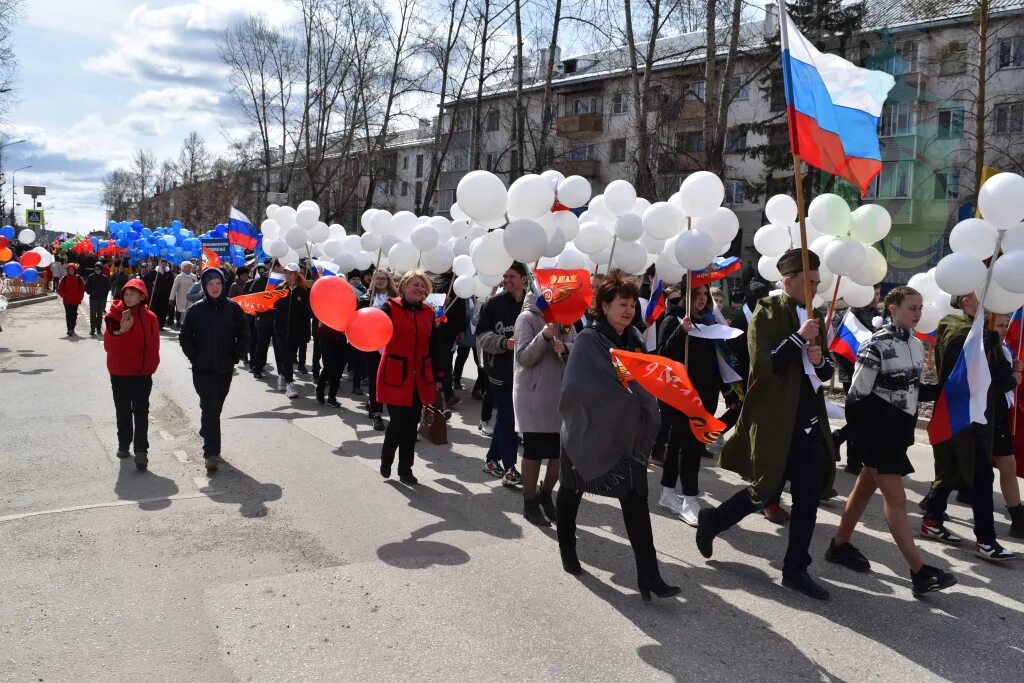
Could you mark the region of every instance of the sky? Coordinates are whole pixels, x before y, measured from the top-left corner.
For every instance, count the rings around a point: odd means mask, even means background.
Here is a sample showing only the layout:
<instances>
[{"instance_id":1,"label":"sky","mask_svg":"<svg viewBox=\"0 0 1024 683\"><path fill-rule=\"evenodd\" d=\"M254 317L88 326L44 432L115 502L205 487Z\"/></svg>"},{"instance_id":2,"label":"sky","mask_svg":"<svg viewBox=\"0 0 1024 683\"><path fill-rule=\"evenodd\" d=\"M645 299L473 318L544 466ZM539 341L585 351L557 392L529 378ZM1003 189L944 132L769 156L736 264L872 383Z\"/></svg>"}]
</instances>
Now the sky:
<instances>
[{"instance_id":1,"label":"sky","mask_svg":"<svg viewBox=\"0 0 1024 683\"><path fill-rule=\"evenodd\" d=\"M48 229L75 232L104 228L105 215L101 199L103 176L119 166L127 167L136 149L152 149L158 159L176 157L182 141L192 129L200 132L213 152L227 148L224 132L240 134L238 110L230 94L226 71L217 54L216 44L225 29L251 12L262 12L276 22L289 18L286 0L150 0L142 3L125 0L25 0L24 19L16 29L15 46L19 62L17 104L0 120L0 139L26 141L1 150L6 182L2 188L8 208L11 200L11 171L31 164L32 168L16 172L16 210L21 217L32 200L21 195L23 185L45 185L46 197L42 200Z\"/></svg>"}]
</instances>

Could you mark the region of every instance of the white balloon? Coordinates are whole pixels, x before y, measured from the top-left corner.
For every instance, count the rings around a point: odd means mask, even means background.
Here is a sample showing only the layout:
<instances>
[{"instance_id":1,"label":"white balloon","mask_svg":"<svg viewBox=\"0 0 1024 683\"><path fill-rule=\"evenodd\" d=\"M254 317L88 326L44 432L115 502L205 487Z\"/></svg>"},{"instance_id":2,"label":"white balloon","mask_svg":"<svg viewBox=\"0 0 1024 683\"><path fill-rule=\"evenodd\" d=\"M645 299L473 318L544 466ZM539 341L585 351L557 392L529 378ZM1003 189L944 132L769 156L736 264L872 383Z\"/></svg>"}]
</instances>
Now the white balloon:
<instances>
[{"instance_id":1,"label":"white balloon","mask_svg":"<svg viewBox=\"0 0 1024 683\"><path fill-rule=\"evenodd\" d=\"M756 250L762 255L779 257L784 254L787 250L791 248L791 239L789 231L785 226L777 225L766 225L757 230L754 235L754 245Z\"/></svg>"},{"instance_id":2,"label":"white balloon","mask_svg":"<svg viewBox=\"0 0 1024 683\"><path fill-rule=\"evenodd\" d=\"M757 269L762 278L772 283L776 282L782 278L782 276L777 267L778 257L762 256L758 259Z\"/></svg>"},{"instance_id":3,"label":"white balloon","mask_svg":"<svg viewBox=\"0 0 1024 683\"><path fill-rule=\"evenodd\" d=\"M474 219L480 221L490 221L504 217L508 204L508 193L502 181L492 173L481 170L476 170L468 173L459 181L456 192L457 201L461 210Z\"/></svg>"},{"instance_id":4,"label":"white balloon","mask_svg":"<svg viewBox=\"0 0 1024 683\"><path fill-rule=\"evenodd\" d=\"M838 239L831 235L823 235L816 238L809 246L809 250L815 253L819 258L819 260L823 258L827 246Z\"/></svg>"},{"instance_id":5,"label":"white balloon","mask_svg":"<svg viewBox=\"0 0 1024 683\"><path fill-rule=\"evenodd\" d=\"M699 229L710 237L718 245L730 245L739 232L739 219L733 211L725 207L717 207L713 212L694 221L692 227Z\"/></svg>"},{"instance_id":6,"label":"white balloon","mask_svg":"<svg viewBox=\"0 0 1024 683\"><path fill-rule=\"evenodd\" d=\"M412 212L406 211L399 211L392 216L390 220L390 228L389 232L402 240L409 240L413 231L419 223L418 219Z\"/></svg>"},{"instance_id":7,"label":"white balloon","mask_svg":"<svg viewBox=\"0 0 1024 683\"><path fill-rule=\"evenodd\" d=\"M549 212L536 219L537 223L540 224L545 231L547 239L550 240L554 235L556 229L554 219L554 215Z\"/></svg>"},{"instance_id":8,"label":"white balloon","mask_svg":"<svg viewBox=\"0 0 1024 683\"><path fill-rule=\"evenodd\" d=\"M604 248L589 256L594 262L596 264L605 266L609 265L612 254L610 246Z\"/></svg>"},{"instance_id":9,"label":"white balloon","mask_svg":"<svg viewBox=\"0 0 1024 683\"><path fill-rule=\"evenodd\" d=\"M1024 304L1024 294L1008 291L997 282L993 281L989 285L988 291L982 303L985 310L992 313L1003 314L1011 314ZM983 294L979 290L978 295Z\"/></svg>"},{"instance_id":10,"label":"white balloon","mask_svg":"<svg viewBox=\"0 0 1024 683\"><path fill-rule=\"evenodd\" d=\"M606 187L603 195L605 207L613 216L620 217L630 212L636 204L637 198L636 192L632 185L627 181L619 179L613 181Z\"/></svg>"},{"instance_id":11,"label":"white balloon","mask_svg":"<svg viewBox=\"0 0 1024 683\"><path fill-rule=\"evenodd\" d=\"M609 225L613 224L616 217L607 207L603 195L598 195L591 199L588 208L591 220L595 220L604 225Z\"/></svg>"},{"instance_id":12,"label":"white balloon","mask_svg":"<svg viewBox=\"0 0 1024 683\"><path fill-rule=\"evenodd\" d=\"M770 223L780 225L787 225L797 222L798 216L798 210L796 202L792 197L782 194L778 194L770 198L767 202L765 208L765 214Z\"/></svg>"},{"instance_id":13,"label":"white balloon","mask_svg":"<svg viewBox=\"0 0 1024 683\"><path fill-rule=\"evenodd\" d=\"M612 235L605 227L598 223L594 222L589 222L581 225L580 230L574 241L576 248L582 252L587 254L592 255L610 246Z\"/></svg>"},{"instance_id":14,"label":"white balloon","mask_svg":"<svg viewBox=\"0 0 1024 683\"><path fill-rule=\"evenodd\" d=\"M540 259L544 254L548 245L548 237L543 227L534 220L526 219L516 219L510 223L503 233L503 244L505 252L515 260L524 263L532 263Z\"/></svg>"},{"instance_id":15,"label":"white balloon","mask_svg":"<svg viewBox=\"0 0 1024 683\"><path fill-rule=\"evenodd\" d=\"M477 225L472 225L467 235L466 239L471 242L487 234L488 232L487 228Z\"/></svg>"},{"instance_id":16,"label":"white balloon","mask_svg":"<svg viewBox=\"0 0 1024 683\"><path fill-rule=\"evenodd\" d=\"M381 236L372 232L368 232L360 236L360 245L362 249L368 252L375 252L381 247Z\"/></svg>"},{"instance_id":17,"label":"white balloon","mask_svg":"<svg viewBox=\"0 0 1024 683\"><path fill-rule=\"evenodd\" d=\"M692 229L680 234L675 247L676 260L684 267L692 271L704 269L710 265L716 254L717 246L709 236L696 229Z\"/></svg>"},{"instance_id":18,"label":"white balloon","mask_svg":"<svg viewBox=\"0 0 1024 683\"><path fill-rule=\"evenodd\" d=\"M937 329L938 324L941 319L942 314L938 308L934 305L931 304L923 306L920 319L914 331L923 334L929 334Z\"/></svg>"},{"instance_id":19,"label":"white balloon","mask_svg":"<svg viewBox=\"0 0 1024 683\"><path fill-rule=\"evenodd\" d=\"M851 306L857 308L867 306L874 299L874 290L873 286L867 286L858 284L850 279L845 278L840 282L839 291L839 295Z\"/></svg>"},{"instance_id":20,"label":"white balloon","mask_svg":"<svg viewBox=\"0 0 1024 683\"><path fill-rule=\"evenodd\" d=\"M667 240L656 239L645 233L639 238L639 244L645 248L648 253L657 255L664 251Z\"/></svg>"},{"instance_id":21,"label":"white balloon","mask_svg":"<svg viewBox=\"0 0 1024 683\"><path fill-rule=\"evenodd\" d=\"M396 274L402 274L415 269L420 258L420 253L408 242L401 241L394 245L388 253L388 258L391 265Z\"/></svg>"},{"instance_id":22,"label":"white balloon","mask_svg":"<svg viewBox=\"0 0 1024 683\"><path fill-rule=\"evenodd\" d=\"M443 242L452 236L452 221L443 216L432 216L425 222L434 228L438 235L439 242Z\"/></svg>"},{"instance_id":23,"label":"white balloon","mask_svg":"<svg viewBox=\"0 0 1024 683\"><path fill-rule=\"evenodd\" d=\"M947 255L940 260L935 269L935 283L944 291L957 295L965 295L980 289L986 277L987 269L983 261L975 256L964 252L955 252Z\"/></svg>"},{"instance_id":24,"label":"white balloon","mask_svg":"<svg viewBox=\"0 0 1024 683\"><path fill-rule=\"evenodd\" d=\"M557 189L558 184L566 178L563 173L553 169L548 169L541 173L541 177L548 181L551 185L553 189Z\"/></svg>"},{"instance_id":25,"label":"white balloon","mask_svg":"<svg viewBox=\"0 0 1024 683\"><path fill-rule=\"evenodd\" d=\"M724 185L719 177L708 171L697 171L684 179L680 187L680 199L684 213L689 216L697 218L711 214L722 204L725 194Z\"/></svg>"},{"instance_id":26,"label":"white balloon","mask_svg":"<svg viewBox=\"0 0 1024 683\"><path fill-rule=\"evenodd\" d=\"M452 287L455 294L460 298L467 299L473 296L476 292L476 283L475 278L471 275L459 275L455 280Z\"/></svg>"},{"instance_id":27,"label":"white balloon","mask_svg":"<svg viewBox=\"0 0 1024 683\"><path fill-rule=\"evenodd\" d=\"M365 231L372 231L372 221L373 217L378 210L373 208L363 211L360 221L361 225Z\"/></svg>"},{"instance_id":28,"label":"white balloon","mask_svg":"<svg viewBox=\"0 0 1024 683\"><path fill-rule=\"evenodd\" d=\"M267 219L273 220L279 207L279 205L273 203L268 205L265 211L265 215Z\"/></svg>"},{"instance_id":29,"label":"white balloon","mask_svg":"<svg viewBox=\"0 0 1024 683\"><path fill-rule=\"evenodd\" d=\"M368 270L373 263L376 254L371 254L365 251L361 251L354 255L355 259L355 269L362 271Z\"/></svg>"},{"instance_id":30,"label":"white balloon","mask_svg":"<svg viewBox=\"0 0 1024 683\"><path fill-rule=\"evenodd\" d=\"M544 254L544 258L555 258L564 250L567 241L561 231L556 229L554 235L549 238Z\"/></svg>"},{"instance_id":31,"label":"white balloon","mask_svg":"<svg viewBox=\"0 0 1024 683\"><path fill-rule=\"evenodd\" d=\"M438 245L439 237L436 229L431 224L422 224L415 227L412 231L409 239L415 248L422 252L426 252L432 250Z\"/></svg>"},{"instance_id":32,"label":"white balloon","mask_svg":"<svg viewBox=\"0 0 1024 683\"><path fill-rule=\"evenodd\" d=\"M615 236L622 240L630 242L634 242L644 235L644 231L642 217L631 213L626 212L621 215L615 220L614 229Z\"/></svg>"},{"instance_id":33,"label":"white balloon","mask_svg":"<svg viewBox=\"0 0 1024 683\"><path fill-rule=\"evenodd\" d=\"M686 274L687 270L676 262L674 258L670 256L670 252L666 251L657 256L654 263L657 276L667 283L679 283Z\"/></svg>"},{"instance_id":34,"label":"white balloon","mask_svg":"<svg viewBox=\"0 0 1024 683\"><path fill-rule=\"evenodd\" d=\"M829 243L821 260L831 272L843 276L850 276L858 270L865 258L865 248L861 243L850 239L837 239Z\"/></svg>"},{"instance_id":35,"label":"white balloon","mask_svg":"<svg viewBox=\"0 0 1024 683\"><path fill-rule=\"evenodd\" d=\"M567 177L558 183L557 192L558 201L565 206L571 209L579 208L587 204L591 197L591 187L589 181L577 175Z\"/></svg>"},{"instance_id":36,"label":"white balloon","mask_svg":"<svg viewBox=\"0 0 1024 683\"><path fill-rule=\"evenodd\" d=\"M452 268L454 256L453 251L445 244L439 244L430 250L422 253L422 264L424 269L432 273L444 273Z\"/></svg>"},{"instance_id":37,"label":"white balloon","mask_svg":"<svg viewBox=\"0 0 1024 683\"><path fill-rule=\"evenodd\" d=\"M262 222L261 227L261 232L265 240L279 239L281 232L281 227L274 219L267 219Z\"/></svg>"},{"instance_id":38,"label":"white balloon","mask_svg":"<svg viewBox=\"0 0 1024 683\"><path fill-rule=\"evenodd\" d=\"M372 228L374 232L383 235L391 233L391 221L392 217L391 213L385 210L378 210L371 219Z\"/></svg>"},{"instance_id":39,"label":"white balloon","mask_svg":"<svg viewBox=\"0 0 1024 683\"><path fill-rule=\"evenodd\" d=\"M984 182L978 197L978 205L984 219L998 227L1004 229L1024 220L1024 177L1014 173L1005 172L996 174Z\"/></svg>"},{"instance_id":40,"label":"white balloon","mask_svg":"<svg viewBox=\"0 0 1024 683\"><path fill-rule=\"evenodd\" d=\"M451 246L453 252L456 256L463 255L469 256L470 252L470 241L467 239L457 239Z\"/></svg>"},{"instance_id":41,"label":"white balloon","mask_svg":"<svg viewBox=\"0 0 1024 683\"><path fill-rule=\"evenodd\" d=\"M685 228L686 222L684 213L680 208L668 202L658 202L653 204L644 212L642 221L644 230L647 234L656 239L667 239L679 234Z\"/></svg>"},{"instance_id":42,"label":"white balloon","mask_svg":"<svg viewBox=\"0 0 1024 683\"><path fill-rule=\"evenodd\" d=\"M872 204L867 204L859 207L852 212L850 230L851 236L866 245L873 244L884 238L891 230L892 219L888 211L880 205Z\"/></svg>"},{"instance_id":43,"label":"white balloon","mask_svg":"<svg viewBox=\"0 0 1024 683\"><path fill-rule=\"evenodd\" d=\"M471 277L476 274L476 269L470 256L466 255L459 255L454 257L452 268L454 273L458 276L469 276Z\"/></svg>"},{"instance_id":44,"label":"white balloon","mask_svg":"<svg viewBox=\"0 0 1024 683\"><path fill-rule=\"evenodd\" d=\"M955 225L949 236L950 249L955 252L964 252L973 255L982 260L990 258L994 252L998 234L996 227L984 220L975 218L969 218Z\"/></svg>"},{"instance_id":45,"label":"white balloon","mask_svg":"<svg viewBox=\"0 0 1024 683\"><path fill-rule=\"evenodd\" d=\"M388 255L393 247L401 241L395 236L390 234L382 235L380 251L386 256Z\"/></svg>"},{"instance_id":46,"label":"white balloon","mask_svg":"<svg viewBox=\"0 0 1024 683\"><path fill-rule=\"evenodd\" d=\"M638 197L631 211L631 212L636 214L643 217L644 211L651 206L651 202L644 198Z\"/></svg>"},{"instance_id":47,"label":"white balloon","mask_svg":"<svg viewBox=\"0 0 1024 683\"><path fill-rule=\"evenodd\" d=\"M577 249L570 246L565 249L556 259L557 267L563 269L571 270L576 269L582 269L586 268L586 258L584 254Z\"/></svg>"},{"instance_id":48,"label":"white balloon","mask_svg":"<svg viewBox=\"0 0 1024 683\"><path fill-rule=\"evenodd\" d=\"M549 181L539 175L531 174L526 174L515 180L508 189L508 209L509 213L518 217L536 219L550 211L555 199L555 193Z\"/></svg>"},{"instance_id":49,"label":"white balloon","mask_svg":"<svg viewBox=\"0 0 1024 683\"><path fill-rule=\"evenodd\" d=\"M296 226L296 211L294 208L287 206L281 206L275 213L273 220L274 220L280 225L282 232L286 233L290 229Z\"/></svg>"},{"instance_id":50,"label":"white balloon","mask_svg":"<svg viewBox=\"0 0 1024 683\"><path fill-rule=\"evenodd\" d=\"M494 275L478 274L477 279L482 283L490 287L494 287L500 285L502 282L504 270L502 274Z\"/></svg>"},{"instance_id":51,"label":"white balloon","mask_svg":"<svg viewBox=\"0 0 1024 683\"><path fill-rule=\"evenodd\" d=\"M362 242L360 236L356 235L348 235L341 240L344 245L344 251L353 254L358 253L362 248Z\"/></svg>"},{"instance_id":52,"label":"white balloon","mask_svg":"<svg viewBox=\"0 0 1024 683\"><path fill-rule=\"evenodd\" d=\"M326 257L332 260L337 259L341 254L345 252L344 243L342 240L332 239L325 242L322 246L322 251Z\"/></svg>"},{"instance_id":53,"label":"white balloon","mask_svg":"<svg viewBox=\"0 0 1024 683\"><path fill-rule=\"evenodd\" d=\"M470 221L470 217L462 210L458 203L454 203L449 210L449 214L453 221L466 221L467 223Z\"/></svg>"},{"instance_id":54,"label":"white balloon","mask_svg":"<svg viewBox=\"0 0 1024 683\"><path fill-rule=\"evenodd\" d=\"M823 266L819 266L819 283L816 289L817 294L828 295L830 302L831 300L832 289L836 276Z\"/></svg>"},{"instance_id":55,"label":"white balloon","mask_svg":"<svg viewBox=\"0 0 1024 683\"><path fill-rule=\"evenodd\" d=\"M644 248L635 242L620 241L616 245L612 260L611 266L622 270L626 273L635 274L644 271L646 267L648 254Z\"/></svg>"},{"instance_id":56,"label":"white balloon","mask_svg":"<svg viewBox=\"0 0 1024 683\"><path fill-rule=\"evenodd\" d=\"M291 263L297 263L301 258L300 252L294 249L289 248L285 256L281 259L282 263L286 264ZM304 252L304 246L303 249Z\"/></svg>"},{"instance_id":57,"label":"white balloon","mask_svg":"<svg viewBox=\"0 0 1024 683\"><path fill-rule=\"evenodd\" d=\"M277 259L283 258L289 252L289 246L284 240L278 239L272 239L264 243L264 251Z\"/></svg>"},{"instance_id":58,"label":"white balloon","mask_svg":"<svg viewBox=\"0 0 1024 683\"><path fill-rule=\"evenodd\" d=\"M1016 250L1003 255L995 261L993 268L993 275L994 281L1007 291L1018 294L1024 294L1024 251Z\"/></svg>"},{"instance_id":59,"label":"white balloon","mask_svg":"<svg viewBox=\"0 0 1024 683\"><path fill-rule=\"evenodd\" d=\"M356 269L356 256L348 252L344 252L337 258L336 263L338 275L343 277L348 273Z\"/></svg>"},{"instance_id":60,"label":"white balloon","mask_svg":"<svg viewBox=\"0 0 1024 683\"><path fill-rule=\"evenodd\" d=\"M309 241L318 243L327 241L330 237L330 233L329 226L325 223L318 221L314 227L309 231L308 236Z\"/></svg>"},{"instance_id":61,"label":"white balloon","mask_svg":"<svg viewBox=\"0 0 1024 683\"><path fill-rule=\"evenodd\" d=\"M839 237L846 237L849 231L851 222L851 213L846 200L835 194L826 193L814 198L809 205L807 214L818 230Z\"/></svg>"},{"instance_id":62,"label":"white balloon","mask_svg":"<svg viewBox=\"0 0 1024 683\"><path fill-rule=\"evenodd\" d=\"M313 210L316 214L318 220L321 212L319 205L315 201L309 200L305 200L296 207L296 211L307 209Z\"/></svg>"},{"instance_id":63,"label":"white balloon","mask_svg":"<svg viewBox=\"0 0 1024 683\"><path fill-rule=\"evenodd\" d=\"M307 235L305 230L298 226L296 226L289 229L285 232L285 242L293 249L298 249L306 245Z\"/></svg>"},{"instance_id":64,"label":"white balloon","mask_svg":"<svg viewBox=\"0 0 1024 683\"><path fill-rule=\"evenodd\" d=\"M581 222L577 216L571 211L557 211L552 214L552 219L554 227L561 232L567 241L572 241L578 234Z\"/></svg>"},{"instance_id":65,"label":"white balloon","mask_svg":"<svg viewBox=\"0 0 1024 683\"><path fill-rule=\"evenodd\" d=\"M512 265L514 259L506 250L504 244L504 230L498 229L487 234L480 239L479 243L472 249L471 255L478 272L483 275L500 276Z\"/></svg>"},{"instance_id":66,"label":"white balloon","mask_svg":"<svg viewBox=\"0 0 1024 683\"><path fill-rule=\"evenodd\" d=\"M557 267L557 263L555 257L549 257L545 256L537 262L538 269L551 269Z\"/></svg>"},{"instance_id":67,"label":"white balloon","mask_svg":"<svg viewBox=\"0 0 1024 683\"><path fill-rule=\"evenodd\" d=\"M1007 252L1018 250L1024 250L1024 222L1010 227L1005 231L1002 244L1002 251Z\"/></svg>"},{"instance_id":68,"label":"white balloon","mask_svg":"<svg viewBox=\"0 0 1024 683\"><path fill-rule=\"evenodd\" d=\"M469 222L462 220L457 220L452 222L450 227L452 236L461 239L466 237L469 232Z\"/></svg>"},{"instance_id":69,"label":"white balloon","mask_svg":"<svg viewBox=\"0 0 1024 683\"><path fill-rule=\"evenodd\" d=\"M319 210L308 206L304 206L296 210L296 225L305 231L309 231L316 227L319 217Z\"/></svg>"},{"instance_id":70,"label":"white balloon","mask_svg":"<svg viewBox=\"0 0 1024 683\"><path fill-rule=\"evenodd\" d=\"M347 234L345 227L339 224L331 224L328 229L329 235L329 239L338 238L344 238Z\"/></svg>"},{"instance_id":71,"label":"white balloon","mask_svg":"<svg viewBox=\"0 0 1024 683\"><path fill-rule=\"evenodd\" d=\"M887 273L888 265L884 256L874 247L869 245L864 247L864 258L859 268L849 277L859 284L869 286L873 286L882 281Z\"/></svg>"},{"instance_id":72,"label":"white balloon","mask_svg":"<svg viewBox=\"0 0 1024 683\"><path fill-rule=\"evenodd\" d=\"M501 217L487 221L479 221L479 225L487 229L494 229L504 227L507 223L507 219L503 216Z\"/></svg>"}]
</instances>

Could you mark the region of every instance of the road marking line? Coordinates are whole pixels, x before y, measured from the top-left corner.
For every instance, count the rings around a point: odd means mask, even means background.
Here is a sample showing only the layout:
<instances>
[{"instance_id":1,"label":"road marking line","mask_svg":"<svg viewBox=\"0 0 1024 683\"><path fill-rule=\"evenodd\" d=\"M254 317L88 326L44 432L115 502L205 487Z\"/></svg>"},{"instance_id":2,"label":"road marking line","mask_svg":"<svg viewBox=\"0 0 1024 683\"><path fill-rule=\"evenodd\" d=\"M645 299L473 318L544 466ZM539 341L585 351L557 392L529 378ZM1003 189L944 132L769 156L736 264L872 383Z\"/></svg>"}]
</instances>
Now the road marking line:
<instances>
[{"instance_id":1,"label":"road marking line","mask_svg":"<svg viewBox=\"0 0 1024 683\"><path fill-rule=\"evenodd\" d=\"M183 464L187 464L189 460L189 457L186 451L180 450L175 450L173 453L176 458L179 462Z\"/></svg>"},{"instance_id":2,"label":"road marking line","mask_svg":"<svg viewBox=\"0 0 1024 683\"><path fill-rule=\"evenodd\" d=\"M175 438L165 430L159 430L160 437L167 441L171 441Z\"/></svg>"},{"instance_id":3,"label":"road marking line","mask_svg":"<svg viewBox=\"0 0 1024 683\"><path fill-rule=\"evenodd\" d=\"M79 511L111 507L138 505L157 502L203 498L219 495L220 492L213 491L208 493L198 493L178 494L169 496L139 499L114 501L47 510L15 514L0 517L0 523L19 520L31 517Z\"/></svg>"}]
</instances>

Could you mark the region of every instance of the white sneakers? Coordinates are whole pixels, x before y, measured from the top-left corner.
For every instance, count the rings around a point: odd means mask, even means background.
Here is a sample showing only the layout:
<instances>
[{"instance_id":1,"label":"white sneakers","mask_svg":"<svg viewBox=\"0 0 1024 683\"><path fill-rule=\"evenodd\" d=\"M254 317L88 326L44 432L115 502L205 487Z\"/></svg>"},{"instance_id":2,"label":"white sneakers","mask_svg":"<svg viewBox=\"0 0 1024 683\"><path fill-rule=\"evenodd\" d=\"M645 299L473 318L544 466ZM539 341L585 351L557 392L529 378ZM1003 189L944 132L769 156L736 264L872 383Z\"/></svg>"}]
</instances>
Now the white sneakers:
<instances>
[{"instance_id":1,"label":"white sneakers","mask_svg":"<svg viewBox=\"0 0 1024 683\"><path fill-rule=\"evenodd\" d=\"M293 383L287 383L285 389L285 393L286 397L290 399L298 397L298 392Z\"/></svg>"},{"instance_id":2,"label":"white sneakers","mask_svg":"<svg viewBox=\"0 0 1024 683\"><path fill-rule=\"evenodd\" d=\"M698 515L701 509L697 496L683 496L683 500L678 515L683 522L692 527L696 528L698 524Z\"/></svg>"},{"instance_id":3,"label":"white sneakers","mask_svg":"<svg viewBox=\"0 0 1024 683\"><path fill-rule=\"evenodd\" d=\"M682 505L678 497L675 493L675 489L663 486L662 487L662 493L658 504L661 506L666 508L674 514L680 514Z\"/></svg>"},{"instance_id":4,"label":"white sneakers","mask_svg":"<svg viewBox=\"0 0 1024 683\"><path fill-rule=\"evenodd\" d=\"M482 433L487 436L493 436L493 428L490 421L486 421L482 420L478 426L478 430Z\"/></svg>"},{"instance_id":5,"label":"white sneakers","mask_svg":"<svg viewBox=\"0 0 1024 683\"><path fill-rule=\"evenodd\" d=\"M283 376L279 375L277 379L277 391L284 391L286 387L286 381Z\"/></svg>"}]
</instances>

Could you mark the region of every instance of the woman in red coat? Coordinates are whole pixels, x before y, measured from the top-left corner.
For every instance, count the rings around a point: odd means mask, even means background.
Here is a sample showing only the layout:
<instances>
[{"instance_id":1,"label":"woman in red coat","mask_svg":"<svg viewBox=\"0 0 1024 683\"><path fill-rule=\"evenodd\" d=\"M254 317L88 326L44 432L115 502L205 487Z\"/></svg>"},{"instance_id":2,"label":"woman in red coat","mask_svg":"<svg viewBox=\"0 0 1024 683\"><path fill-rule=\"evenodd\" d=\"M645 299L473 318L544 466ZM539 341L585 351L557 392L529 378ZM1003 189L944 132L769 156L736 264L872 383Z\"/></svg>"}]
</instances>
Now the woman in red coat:
<instances>
[{"instance_id":1,"label":"woman in red coat","mask_svg":"<svg viewBox=\"0 0 1024 683\"><path fill-rule=\"evenodd\" d=\"M142 471L148 467L148 421L149 399L152 387L152 377L159 364L159 347L160 339L158 318L146 305L149 290L140 278L133 278L124 285L121 300L114 300L105 318L104 347L107 353L107 367L110 374L116 415L118 444L117 457L126 458L130 456L129 449L134 442L135 466Z\"/></svg>"},{"instance_id":2,"label":"woman in red coat","mask_svg":"<svg viewBox=\"0 0 1024 683\"><path fill-rule=\"evenodd\" d=\"M85 290L85 281L77 272L77 264L70 262L67 266L67 274L61 278L58 284L57 292L63 303L65 310L68 337L74 337L78 314L78 308L84 298Z\"/></svg>"},{"instance_id":3,"label":"woman in red coat","mask_svg":"<svg viewBox=\"0 0 1024 683\"><path fill-rule=\"evenodd\" d=\"M440 335L435 334L435 312L423 302L432 290L431 281L423 271L415 270L405 274L398 285L399 296L387 301L381 308L392 320L394 331L391 339L384 349L378 369L376 395L379 402L388 406L389 420L382 449L380 471L385 478L389 478L397 449L399 458L398 472L401 482L412 485L418 483L412 472L416 436L423 403L433 403L441 385L443 362Z\"/></svg>"}]
</instances>

